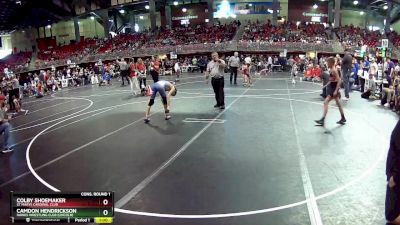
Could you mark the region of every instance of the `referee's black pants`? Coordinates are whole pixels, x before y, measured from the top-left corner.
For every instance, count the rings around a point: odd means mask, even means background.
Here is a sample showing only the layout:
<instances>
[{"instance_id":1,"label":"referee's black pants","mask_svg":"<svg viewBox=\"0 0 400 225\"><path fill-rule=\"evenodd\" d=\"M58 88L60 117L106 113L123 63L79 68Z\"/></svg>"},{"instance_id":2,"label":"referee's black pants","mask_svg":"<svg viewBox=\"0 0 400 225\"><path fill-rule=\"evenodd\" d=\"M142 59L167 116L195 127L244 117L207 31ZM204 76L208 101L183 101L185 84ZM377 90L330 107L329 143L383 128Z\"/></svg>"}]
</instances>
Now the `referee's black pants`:
<instances>
[{"instance_id":1,"label":"referee's black pants","mask_svg":"<svg viewBox=\"0 0 400 225\"><path fill-rule=\"evenodd\" d=\"M125 85L124 80L125 78L127 81L129 86L130 82L128 76L129 78L129 70L122 70L121 73L122 82L122 86L123 86Z\"/></svg>"},{"instance_id":2,"label":"referee's black pants","mask_svg":"<svg viewBox=\"0 0 400 225\"><path fill-rule=\"evenodd\" d=\"M222 77L220 78L212 78L211 83L214 91L217 104L217 106L223 106L225 105L224 98L224 78Z\"/></svg>"}]
</instances>

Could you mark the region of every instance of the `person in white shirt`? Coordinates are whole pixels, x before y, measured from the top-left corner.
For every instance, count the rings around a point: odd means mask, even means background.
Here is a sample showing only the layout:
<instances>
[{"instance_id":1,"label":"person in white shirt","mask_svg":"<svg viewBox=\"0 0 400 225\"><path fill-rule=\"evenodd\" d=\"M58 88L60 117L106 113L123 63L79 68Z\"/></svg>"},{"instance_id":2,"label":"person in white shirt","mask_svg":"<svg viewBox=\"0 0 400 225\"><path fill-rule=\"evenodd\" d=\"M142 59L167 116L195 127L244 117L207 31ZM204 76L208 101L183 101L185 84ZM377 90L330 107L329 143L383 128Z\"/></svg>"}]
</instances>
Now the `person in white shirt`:
<instances>
[{"instance_id":1,"label":"person in white shirt","mask_svg":"<svg viewBox=\"0 0 400 225\"><path fill-rule=\"evenodd\" d=\"M174 64L175 75L176 73L176 78L175 80L176 82L179 81L181 70L179 63L179 61L175 61L177 62Z\"/></svg>"},{"instance_id":2,"label":"person in white shirt","mask_svg":"<svg viewBox=\"0 0 400 225\"><path fill-rule=\"evenodd\" d=\"M273 60L271 56L268 57L267 69L270 70L272 69Z\"/></svg>"},{"instance_id":3,"label":"person in white shirt","mask_svg":"<svg viewBox=\"0 0 400 225\"><path fill-rule=\"evenodd\" d=\"M215 96L217 103L214 107L215 108L225 109L224 94L224 69L226 65L224 60L220 59L217 52L213 52L212 55L212 60L208 63L207 67L206 78L208 84L208 79L210 75L212 77L211 81L215 95Z\"/></svg>"},{"instance_id":4,"label":"person in white shirt","mask_svg":"<svg viewBox=\"0 0 400 225\"><path fill-rule=\"evenodd\" d=\"M376 87L375 86L375 80L377 75L378 69L378 65L375 58L372 58L371 61L369 71L368 70L369 76L369 81L368 79L369 85L368 85L370 92L371 90L371 96L375 97L374 96Z\"/></svg>"},{"instance_id":5,"label":"person in white shirt","mask_svg":"<svg viewBox=\"0 0 400 225\"><path fill-rule=\"evenodd\" d=\"M237 77L238 69L240 65L240 58L238 56L238 52L236 52L235 51L234 56L230 57L228 64L230 68L231 72L230 77L230 83L232 86L232 80L234 81L234 85L237 85Z\"/></svg>"}]
</instances>

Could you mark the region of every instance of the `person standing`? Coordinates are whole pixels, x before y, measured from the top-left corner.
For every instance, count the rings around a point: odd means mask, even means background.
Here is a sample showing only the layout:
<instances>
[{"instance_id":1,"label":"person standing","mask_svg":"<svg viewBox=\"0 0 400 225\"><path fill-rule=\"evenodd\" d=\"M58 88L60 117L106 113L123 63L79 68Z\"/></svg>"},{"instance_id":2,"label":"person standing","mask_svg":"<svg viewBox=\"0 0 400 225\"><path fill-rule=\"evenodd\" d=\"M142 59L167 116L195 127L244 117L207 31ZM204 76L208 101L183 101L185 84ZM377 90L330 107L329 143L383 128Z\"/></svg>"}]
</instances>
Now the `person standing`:
<instances>
[{"instance_id":1,"label":"person standing","mask_svg":"<svg viewBox=\"0 0 400 225\"><path fill-rule=\"evenodd\" d=\"M238 52L234 52L234 56L230 57L229 61L228 62L228 66L229 66L231 71L230 76L230 83L232 86L232 80L234 81L234 85L237 85L237 77L238 69L240 65L240 58L238 56Z\"/></svg>"},{"instance_id":2,"label":"person standing","mask_svg":"<svg viewBox=\"0 0 400 225\"><path fill-rule=\"evenodd\" d=\"M146 78L147 72L146 67L142 59L140 57L137 61L136 66L136 74L139 80L139 85L141 89L142 93L145 89L146 85Z\"/></svg>"},{"instance_id":3,"label":"person standing","mask_svg":"<svg viewBox=\"0 0 400 225\"><path fill-rule=\"evenodd\" d=\"M14 101L13 100L13 96L15 96L15 98L19 99L20 95L19 92L20 86L18 78L14 75L13 76L11 82L11 87L12 85L11 91L9 93L9 99L8 103L10 104L10 109L13 110L15 109Z\"/></svg>"},{"instance_id":4,"label":"person standing","mask_svg":"<svg viewBox=\"0 0 400 225\"><path fill-rule=\"evenodd\" d=\"M136 63L135 65L134 60L133 58L129 67L130 73L130 85L132 93L132 94L136 96L137 95L140 93L140 90L137 76L139 75L136 73L137 69L136 68Z\"/></svg>"},{"instance_id":5,"label":"person standing","mask_svg":"<svg viewBox=\"0 0 400 225\"><path fill-rule=\"evenodd\" d=\"M393 77L393 72L395 68L395 66L393 62L392 62L390 58L387 58L386 60L387 64L386 71L385 70L386 79L389 80Z\"/></svg>"},{"instance_id":6,"label":"person standing","mask_svg":"<svg viewBox=\"0 0 400 225\"><path fill-rule=\"evenodd\" d=\"M202 74L205 69L207 64L206 59L202 56L201 56L198 62L198 65L200 69L200 70Z\"/></svg>"},{"instance_id":7,"label":"person standing","mask_svg":"<svg viewBox=\"0 0 400 225\"><path fill-rule=\"evenodd\" d=\"M153 56L151 61L150 64L150 73L154 82L154 83L158 82L159 78L160 66L160 61L158 57L159 56Z\"/></svg>"},{"instance_id":8,"label":"person standing","mask_svg":"<svg viewBox=\"0 0 400 225\"><path fill-rule=\"evenodd\" d=\"M8 118L6 118L7 114L6 113L8 109L7 108L5 104L5 100L6 98L2 95L0 95L0 134L3 133L4 133L4 150L2 150L2 153L8 153L13 151L9 144L10 125L8 122Z\"/></svg>"},{"instance_id":9,"label":"person standing","mask_svg":"<svg viewBox=\"0 0 400 225\"><path fill-rule=\"evenodd\" d=\"M245 63L242 68L243 77L244 81L244 85L242 86L246 87L250 87L252 85L250 72L251 70L251 61L249 60L245 60ZM248 59L247 57L246 59Z\"/></svg>"},{"instance_id":10,"label":"person standing","mask_svg":"<svg viewBox=\"0 0 400 225\"><path fill-rule=\"evenodd\" d=\"M129 66L125 60L124 59L118 60L118 58L116 62L118 63L118 64L120 68L122 81L121 87L122 86L126 85L124 83L124 79L126 79L128 83L129 86L130 82L128 78L129 74Z\"/></svg>"},{"instance_id":11,"label":"person standing","mask_svg":"<svg viewBox=\"0 0 400 225\"><path fill-rule=\"evenodd\" d=\"M198 63L198 61L195 55L192 60L192 65L193 67L197 67Z\"/></svg>"},{"instance_id":12,"label":"person standing","mask_svg":"<svg viewBox=\"0 0 400 225\"><path fill-rule=\"evenodd\" d=\"M371 99L377 98L375 96L375 94L376 86L375 81L377 77L378 69L378 65L375 58L372 58L371 61L368 73L369 74L368 81L368 87L367 87L370 92Z\"/></svg>"},{"instance_id":13,"label":"person standing","mask_svg":"<svg viewBox=\"0 0 400 225\"><path fill-rule=\"evenodd\" d=\"M363 93L364 93L365 85L365 74L368 74L368 72L370 68L370 63L367 56L365 56L362 68L363 69L363 73L360 78L360 83L361 87L360 91Z\"/></svg>"},{"instance_id":14,"label":"person standing","mask_svg":"<svg viewBox=\"0 0 400 225\"><path fill-rule=\"evenodd\" d=\"M319 125L324 127L325 122L325 118L327 114L329 105L329 102L333 99L335 100L340 112L341 116L341 119L336 123L343 125L347 122L345 118L343 109L340 102L340 93L339 91L341 83L341 79L338 71L335 64L335 58L331 57L327 59L327 63L329 70L329 81L327 85L327 96L324 103L324 109L322 119L314 121Z\"/></svg>"},{"instance_id":15,"label":"person standing","mask_svg":"<svg viewBox=\"0 0 400 225\"><path fill-rule=\"evenodd\" d=\"M269 55L268 58L267 63L267 67L268 71L272 72L272 70L273 60L271 55Z\"/></svg>"},{"instance_id":16,"label":"person standing","mask_svg":"<svg viewBox=\"0 0 400 225\"><path fill-rule=\"evenodd\" d=\"M322 69L322 79L323 85L322 90L322 94L320 94L321 97L325 99L327 96L327 85L329 81L330 76L329 69L325 68L327 67L325 65Z\"/></svg>"},{"instance_id":17,"label":"person standing","mask_svg":"<svg viewBox=\"0 0 400 225\"><path fill-rule=\"evenodd\" d=\"M385 214L386 220L392 224L400 225L400 119L392 132L391 136L390 145L387 157L386 168L387 183L387 187L385 205Z\"/></svg>"},{"instance_id":18,"label":"person standing","mask_svg":"<svg viewBox=\"0 0 400 225\"><path fill-rule=\"evenodd\" d=\"M224 70L226 65L224 60L220 59L217 52L213 52L211 56L212 56L212 61L208 62L207 68L206 79L208 84L209 76L211 76L211 83L214 91L217 104L213 106L216 108L225 109L224 94Z\"/></svg>"},{"instance_id":19,"label":"person standing","mask_svg":"<svg viewBox=\"0 0 400 225\"><path fill-rule=\"evenodd\" d=\"M180 64L179 66L179 61L177 60L174 65L174 69L176 76L176 77L175 81L178 82L180 77L181 71ZM201 60L200 58L199 62L199 64ZM201 69L202 71L204 70L202 69Z\"/></svg>"},{"instance_id":20,"label":"person standing","mask_svg":"<svg viewBox=\"0 0 400 225\"><path fill-rule=\"evenodd\" d=\"M346 52L342 60L342 77L344 86L345 98L342 99L346 101L349 100L350 84L350 82L349 82L352 70L352 62L353 58L350 52Z\"/></svg>"},{"instance_id":21,"label":"person standing","mask_svg":"<svg viewBox=\"0 0 400 225\"><path fill-rule=\"evenodd\" d=\"M353 58L353 73L354 83L354 87L358 89L359 85L359 77L358 75L360 70L360 66L358 60L355 58Z\"/></svg>"}]
</instances>

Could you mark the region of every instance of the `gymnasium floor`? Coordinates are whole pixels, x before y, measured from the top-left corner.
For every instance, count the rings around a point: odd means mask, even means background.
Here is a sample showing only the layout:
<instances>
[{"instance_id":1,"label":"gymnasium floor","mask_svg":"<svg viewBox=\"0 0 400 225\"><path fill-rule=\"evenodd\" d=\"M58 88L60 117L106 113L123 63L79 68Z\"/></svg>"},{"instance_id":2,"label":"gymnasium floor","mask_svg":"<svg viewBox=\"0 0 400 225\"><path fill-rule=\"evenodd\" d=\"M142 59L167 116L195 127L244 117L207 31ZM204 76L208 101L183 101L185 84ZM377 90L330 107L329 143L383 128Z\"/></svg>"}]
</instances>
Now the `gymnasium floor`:
<instances>
[{"instance_id":1,"label":"gymnasium floor","mask_svg":"<svg viewBox=\"0 0 400 225\"><path fill-rule=\"evenodd\" d=\"M226 79L226 110L213 109L215 102L210 84L206 85L200 74L189 74L179 82L178 93L172 103L172 120L164 121L161 100L157 97L150 124L143 124L144 111L148 97L132 97L129 93L129 87L120 87L120 82L114 81L114 85L107 87L89 86L63 90L57 94L39 99L32 98L25 100L23 106L31 111L29 115L16 118L11 122L13 128L12 135L15 151L9 154L0 155L0 225L9 224L9 191L27 192L76 191L115 191L117 208L114 224L167 225L177 224L282 225L305 224L354 224L371 225L384 224L385 165L390 133L398 119L397 115L378 106L378 102L371 102L361 99L358 92L352 93L350 102L344 103L348 122L344 127L335 123L340 117L333 103L324 128L314 126L313 120L321 118L322 108L319 84L303 82L292 85L287 74L275 74L271 77L257 79L253 87L233 86Z\"/></svg>"}]
</instances>

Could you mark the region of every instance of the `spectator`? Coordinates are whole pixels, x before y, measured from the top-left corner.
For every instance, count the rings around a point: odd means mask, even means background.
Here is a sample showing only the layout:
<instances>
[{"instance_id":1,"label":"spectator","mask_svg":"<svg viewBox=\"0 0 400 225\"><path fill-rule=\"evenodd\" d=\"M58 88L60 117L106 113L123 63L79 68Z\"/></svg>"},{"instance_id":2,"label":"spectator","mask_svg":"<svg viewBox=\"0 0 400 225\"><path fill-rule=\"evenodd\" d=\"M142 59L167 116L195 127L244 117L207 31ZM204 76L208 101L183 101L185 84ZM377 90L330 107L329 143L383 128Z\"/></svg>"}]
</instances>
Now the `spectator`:
<instances>
[{"instance_id":1,"label":"spectator","mask_svg":"<svg viewBox=\"0 0 400 225\"><path fill-rule=\"evenodd\" d=\"M231 71L230 78L230 83L232 86L232 80L234 81L234 85L237 85L237 77L238 69L240 65L240 58L237 56L239 55L238 52L234 52L234 56L230 57L229 59L228 66L229 66Z\"/></svg>"},{"instance_id":2,"label":"spectator","mask_svg":"<svg viewBox=\"0 0 400 225\"><path fill-rule=\"evenodd\" d=\"M360 76L361 86L361 92L364 93L365 89L365 74L368 74L368 72L370 69L370 64L367 56L366 55L363 61L363 67L362 65L363 73L361 77Z\"/></svg>"},{"instance_id":3,"label":"spectator","mask_svg":"<svg viewBox=\"0 0 400 225\"><path fill-rule=\"evenodd\" d=\"M153 56L151 61L150 64L151 68L150 69L150 73L154 82L154 83L158 82L159 78L160 66L160 61L157 55L155 56Z\"/></svg>"},{"instance_id":4,"label":"spectator","mask_svg":"<svg viewBox=\"0 0 400 225\"><path fill-rule=\"evenodd\" d=\"M146 67L142 59L140 57L137 61L136 66L136 72L138 73L139 83L139 87L140 85L142 92L145 89L146 85L146 78L147 72Z\"/></svg>"},{"instance_id":5,"label":"spectator","mask_svg":"<svg viewBox=\"0 0 400 225\"><path fill-rule=\"evenodd\" d=\"M385 211L386 220L393 224L400 225L400 162L400 120L399 120L392 133L391 137L389 150L387 158L386 168L387 184Z\"/></svg>"},{"instance_id":6,"label":"spectator","mask_svg":"<svg viewBox=\"0 0 400 225\"><path fill-rule=\"evenodd\" d=\"M203 73L203 72L206 68L207 63L205 57L201 56L198 62L198 65L200 69L201 73Z\"/></svg>"},{"instance_id":7,"label":"spectator","mask_svg":"<svg viewBox=\"0 0 400 225\"><path fill-rule=\"evenodd\" d=\"M352 57L350 53L348 52L346 52L342 60L342 78L344 86L345 93L345 97L342 99L346 101L349 100L350 84L349 80L350 80L351 73L352 67Z\"/></svg>"},{"instance_id":8,"label":"spectator","mask_svg":"<svg viewBox=\"0 0 400 225\"><path fill-rule=\"evenodd\" d=\"M8 122L8 118L6 118L7 114L6 113L8 109L7 108L5 103L5 99L6 99L4 96L0 95L0 133L4 133L4 150L2 150L2 153L6 153L11 152L14 150L10 147L9 143L10 139L9 140L10 129L10 125Z\"/></svg>"},{"instance_id":9,"label":"spectator","mask_svg":"<svg viewBox=\"0 0 400 225\"><path fill-rule=\"evenodd\" d=\"M130 85L132 93L135 96L139 94L140 93L139 90L140 90L138 81L136 72L137 70L136 65L134 61L134 59L132 59L129 67L130 75L129 74L130 80Z\"/></svg>"},{"instance_id":10,"label":"spectator","mask_svg":"<svg viewBox=\"0 0 400 225\"><path fill-rule=\"evenodd\" d=\"M392 62L390 58L387 58L386 60L387 66L385 70L386 79L389 81L390 80L391 80L395 67L394 63Z\"/></svg>"}]
</instances>

